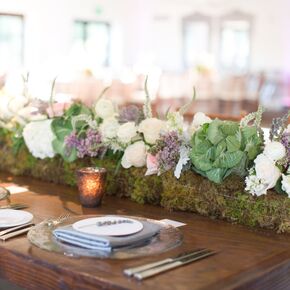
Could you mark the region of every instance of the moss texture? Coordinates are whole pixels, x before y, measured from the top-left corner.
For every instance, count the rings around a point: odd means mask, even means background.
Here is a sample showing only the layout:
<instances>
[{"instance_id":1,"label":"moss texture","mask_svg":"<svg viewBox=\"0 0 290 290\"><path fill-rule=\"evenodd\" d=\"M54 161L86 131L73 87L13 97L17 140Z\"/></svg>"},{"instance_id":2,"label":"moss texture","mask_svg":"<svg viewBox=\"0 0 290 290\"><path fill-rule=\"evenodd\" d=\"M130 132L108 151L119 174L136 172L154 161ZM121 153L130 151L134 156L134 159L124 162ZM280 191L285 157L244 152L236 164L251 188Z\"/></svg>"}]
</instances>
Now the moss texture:
<instances>
[{"instance_id":1,"label":"moss texture","mask_svg":"<svg viewBox=\"0 0 290 290\"><path fill-rule=\"evenodd\" d=\"M178 181L170 171L161 176L144 176L145 168L116 169L116 160L109 158L102 160L87 158L69 164L59 157L41 160L32 157L24 146L15 157L13 153L10 135L1 134L0 139L0 170L7 171L15 175L25 175L51 182L76 186L75 171L79 168L89 166L96 166L105 167L108 172L107 185L106 190L108 194L124 197L128 197L137 202L143 204L147 203L160 205L170 210L188 211L215 218L224 219L228 221L254 227L260 227L274 230L280 233L290 233L290 199L271 191L267 196L254 197L244 192L244 182L240 177L231 176L218 186L207 179L193 172L186 171Z\"/></svg>"}]
</instances>

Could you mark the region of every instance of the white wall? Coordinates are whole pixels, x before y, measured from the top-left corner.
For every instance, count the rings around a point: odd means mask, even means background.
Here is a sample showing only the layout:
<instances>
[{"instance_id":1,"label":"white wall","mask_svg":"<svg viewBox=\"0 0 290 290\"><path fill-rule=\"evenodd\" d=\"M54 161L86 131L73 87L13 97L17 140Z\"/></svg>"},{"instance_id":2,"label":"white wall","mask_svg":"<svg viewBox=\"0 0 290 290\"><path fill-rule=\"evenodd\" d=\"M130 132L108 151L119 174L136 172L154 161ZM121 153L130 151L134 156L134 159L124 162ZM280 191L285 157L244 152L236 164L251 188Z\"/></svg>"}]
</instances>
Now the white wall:
<instances>
[{"instance_id":1,"label":"white wall","mask_svg":"<svg viewBox=\"0 0 290 290\"><path fill-rule=\"evenodd\" d=\"M72 40L72 23L75 19L98 20L108 21L113 25L111 51L113 68L119 69L124 65L133 65L141 62L153 60L164 68L170 70L180 70L182 66L182 45L181 22L183 17L195 12L200 12L212 17L217 33L219 17L235 10L239 10L254 16L251 69L256 70L290 70L290 33L289 0L0 0L0 12L20 13L25 15L25 66L29 68L53 62L61 64L70 52ZM98 15L95 8L99 5L102 9L102 13Z\"/></svg>"}]
</instances>

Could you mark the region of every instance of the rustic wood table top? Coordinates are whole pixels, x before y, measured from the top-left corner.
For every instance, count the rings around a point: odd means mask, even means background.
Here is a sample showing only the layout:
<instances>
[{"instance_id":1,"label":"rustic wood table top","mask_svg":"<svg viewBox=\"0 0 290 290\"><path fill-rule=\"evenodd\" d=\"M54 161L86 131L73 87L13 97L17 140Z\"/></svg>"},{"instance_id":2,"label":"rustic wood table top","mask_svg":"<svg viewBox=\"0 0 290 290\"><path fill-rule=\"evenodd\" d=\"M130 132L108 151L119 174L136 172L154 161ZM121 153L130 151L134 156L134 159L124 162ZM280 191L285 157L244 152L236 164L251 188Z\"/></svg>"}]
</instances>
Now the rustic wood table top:
<instances>
[{"instance_id":1,"label":"rustic wood table top","mask_svg":"<svg viewBox=\"0 0 290 290\"><path fill-rule=\"evenodd\" d=\"M152 218L157 220L168 218L188 224L180 228L184 236L184 241L182 245L163 254L142 258L126 260L104 260L89 258L72 258L42 250L30 244L25 235L0 243L0 277L8 280L27 289L152 289L173 289L177 290L198 289L290 289L290 236L276 234L269 231L255 230L195 215L190 213L170 212L158 207L146 205L139 205L127 199L106 196L102 206L94 209L82 208L78 201L77 189L48 183L23 177L13 177L1 172L0 177L0 183L6 185L11 183L29 188L29 192L14 194L11 198L12 202L26 203L30 206L27 210L34 214L36 220L40 221L46 218L56 217L67 212L74 214L122 214ZM218 251L217 255L173 270L139 282L123 276L123 269L158 260L162 258L173 256L183 252L201 247L205 247ZM2 200L0 204L6 203Z\"/></svg>"}]
</instances>

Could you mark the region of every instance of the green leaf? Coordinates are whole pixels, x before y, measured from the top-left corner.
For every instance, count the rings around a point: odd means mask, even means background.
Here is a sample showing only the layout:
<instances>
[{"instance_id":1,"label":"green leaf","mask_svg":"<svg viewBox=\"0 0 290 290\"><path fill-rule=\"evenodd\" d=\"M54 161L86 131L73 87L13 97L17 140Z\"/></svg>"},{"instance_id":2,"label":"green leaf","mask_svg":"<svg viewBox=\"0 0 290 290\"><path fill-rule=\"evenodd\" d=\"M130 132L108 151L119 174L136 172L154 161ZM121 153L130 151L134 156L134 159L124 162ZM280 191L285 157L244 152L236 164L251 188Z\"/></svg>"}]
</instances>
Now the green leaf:
<instances>
[{"instance_id":1,"label":"green leaf","mask_svg":"<svg viewBox=\"0 0 290 290\"><path fill-rule=\"evenodd\" d=\"M75 148L74 148L68 153L67 149L64 142L62 140L54 139L52 143L52 146L55 152L61 155L64 160L68 162L72 162L76 160L77 158L77 152Z\"/></svg>"},{"instance_id":2,"label":"green leaf","mask_svg":"<svg viewBox=\"0 0 290 290\"><path fill-rule=\"evenodd\" d=\"M198 170L205 171L212 169L212 164L209 159L207 159L205 154L203 155L196 155L192 154L191 157L192 162L193 164Z\"/></svg>"},{"instance_id":3,"label":"green leaf","mask_svg":"<svg viewBox=\"0 0 290 290\"><path fill-rule=\"evenodd\" d=\"M62 140L64 140L66 136L70 134L72 131L72 126L70 120L66 120L62 118L57 118L52 121L51 126L53 132L57 139Z\"/></svg>"},{"instance_id":4,"label":"green leaf","mask_svg":"<svg viewBox=\"0 0 290 290\"><path fill-rule=\"evenodd\" d=\"M256 136L257 135L257 131L256 127L252 126L246 126L248 127L244 127L241 129L242 131L243 138L246 140L250 139L252 136Z\"/></svg>"},{"instance_id":5,"label":"green leaf","mask_svg":"<svg viewBox=\"0 0 290 290\"><path fill-rule=\"evenodd\" d=\"M208 140L213 144L215 145L219 143L220 141L224 139L225 136L224 135L220 129L221 121L219 120L213 120L209 125L207 133Z\"/></svg>"},{"instance_id":6,"label":"green leaf","mask_svg":"<svg viewBox=\"0 0 290 290\"><path fill-rule=\"evenodd\" d=\"M243 177L247 175L248 161L248 159L245 153L244 153L242 158L240 162L234 167L229 170L225 176L226 177L230 175L231 174L235 174L239 176Z\"/></svg>"},{"instance_id":7,"label":"green leaf","mask_svg":"<svg viewBox=\"0 0 290 290\"><path fill-rule=\"evenodd\" d=\"M222 125L221 126L221 132L222 130L223 134L228 135L235 135L239 129L239 124L237 122L229 121L224 121Z\"/></svg>"},{"instance_id":8,"label":"green leaf","mask_svg":"<svg viewBox=\"0 0 290 290\"><path fill-rule=\"evenodd\" d=\"M82 104L78 103L74 103L65 113L65 117L68 119L72 117L73 116L75 116L83 114L92 115L92 111L87 107Z\"/></svg>"},{"instance_id":9,"label":"green leaf","mask_svg":"<svg viewBox=\"0 0 290 290\"><path fill-rule=\"evenodd\" d=\"M217 168L210 170L206 172L206 174L209 180L210 180L216 183L222 183L222 182L227 171L228 170L220 168Z\"/></svg>"},{"instance_id":10,"label":"green leaf","mask_svg":"<svg viewBox=\"0 0 290 290\"><path fill-rule=\"evenodd\" d=\"M234 152L240 149L241 145L241 143L237 136L235 136L231 135L226 138L226 143L228 152Z\"/></svg>"},{"instance_id":11,"label":"green leaf","mask_svg":"<svg viewBox=\"0 0 290 290\"><path fill-rule=\"evenodd\" d=\"M219 158L218 157L214 163L214 166L218 168L231 168L235 166L240 162L242 158L244 153L241 151L238 151L234 152L226 152L223 154L221 154Z\"/></svg>"},{"instance_id":12,"label":"green leaf","mask_svg":"<svg viewBox=\"0 0 290 290\"><path fill-rule=\"evenodd\" d=\"M212 147L211 143L207 140L203 140L205 141L200 141L196 142L194 146L193 147L193 152L196 154L205 154L211 147L212 149Z\"/></svg>"}]
</instances>

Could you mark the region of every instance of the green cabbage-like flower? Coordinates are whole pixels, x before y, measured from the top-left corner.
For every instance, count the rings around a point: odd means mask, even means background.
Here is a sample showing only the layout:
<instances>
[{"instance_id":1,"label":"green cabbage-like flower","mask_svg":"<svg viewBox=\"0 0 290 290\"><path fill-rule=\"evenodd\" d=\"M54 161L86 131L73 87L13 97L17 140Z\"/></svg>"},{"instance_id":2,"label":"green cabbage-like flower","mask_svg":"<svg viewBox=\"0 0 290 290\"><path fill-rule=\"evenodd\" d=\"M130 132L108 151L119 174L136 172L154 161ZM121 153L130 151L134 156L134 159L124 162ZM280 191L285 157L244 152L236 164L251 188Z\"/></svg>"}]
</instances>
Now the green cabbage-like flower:
<instances>
[{"instance_id":1,"label":"green cabbage-like flower","mask_svg":"<svg viewBox=\"0 0 290 290\"><path fill-rule=\"evenodd\" d=\"M231 174L236 174L240 176L245 176L250 163L262 150L263 139L256 126L249 126L241 127L238 122L227 121L223 121L216 119L209 124L205 124L197 131L193 134L191 142L192 143L191 158L193 166L193 170L206 177L210 180L216 183L221 183L225 178Z\"/></svg>"}]
</instances>

